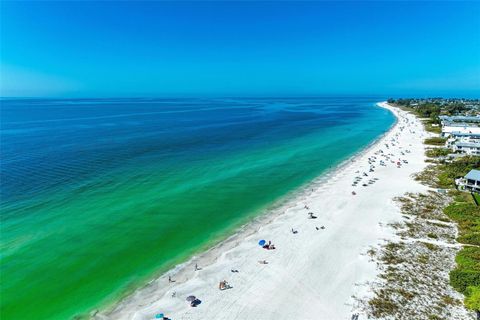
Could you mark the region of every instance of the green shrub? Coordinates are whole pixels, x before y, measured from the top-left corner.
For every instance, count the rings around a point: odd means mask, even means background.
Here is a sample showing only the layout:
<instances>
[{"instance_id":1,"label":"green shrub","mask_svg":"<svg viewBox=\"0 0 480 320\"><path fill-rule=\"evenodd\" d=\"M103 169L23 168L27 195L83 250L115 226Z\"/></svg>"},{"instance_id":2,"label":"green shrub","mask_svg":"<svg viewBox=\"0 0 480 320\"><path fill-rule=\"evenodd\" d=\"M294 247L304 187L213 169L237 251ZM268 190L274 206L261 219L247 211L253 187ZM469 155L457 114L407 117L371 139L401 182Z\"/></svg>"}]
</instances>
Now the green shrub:
<instances>
[{"instance_id":1,"label":"green shrub","mask_svg":"<svg viewBox=\"0 0 480 320\"><path fill-rule=\"evenodd\" d=\"M429 145L442 146L444 145L447 140L447 138L437 137L432 137L424 140L424 143Z\"/></svg>"},{"instance_id":2,"label":"green shrub","mask_svg":"<svg viewBox=\"0 0 480 320\"><path fill-rule=\"evenodd\" d=\"M458 291L465 294L467 287L472 286L480 286L480 271L464 270L456 268L450 272L450 284Z\"/></svg>"},{"instance_id":3,"label":"green shrub","mask_svg":"<svg viewBox=\"0 0 480 320\"><path fill-rule=\"evenodd\" d=\"M470 202L453 202L444 209L444 213L452 219L457 221L472 220L480 219L480 209L474 204Z\"/></svg>"},{"instance_id":4,"label":"green shrub","mask_svg":"<svg viewBox=\"0 0 480 320\"><path fill-rule=\"evenodd\" d=\"M438 236L436 234L432 233L429 233L428 232L427 237L434 239L438 239Z\"/></svg>"},{"instance_id":5,"label":"green shrub","mask_svg":"<svg viewBox=\"0 0 480 320\"><path fill-rule=\"evenodd\" d=\"M456 261L458 265L457 268L460 268L465 270L469 270L480 271L480 248L478 247L466 247L461 250L458 253L456 257Z\"/></svg>"},{"instance_id":6,"label":"green shrub","mask_svg":"<svg viewBox=\"0 0 480 320\"><path fill-rule=\"evenodd\" d=\"M477 311L480 310L480 287L471 286L467 288L466 293L465 306L469 309Z\"/></svg>"},{"instance_id":7,"label":"green shrub","mask_svg":"<svg viewBox=\"0 0 480 320\"><path fill-rule=\"evenodd\" d=\"M480 245L480 232L472 232L467 234L459 236L457 239L458 242L466 244L476 245Z\"/></svg>"},{"instance_id":8,"label":"green shrub","mask_svg":"<svg viewBox=\"0 0 480 320\"><path fill-rule=\"evenodd\" d=\"M472 196L478 206L480 206L480 194L476 193L472 193Z\"/></svg>"},{"instance_id":9,"label":"green shrub","mask_svg":"<svg viewBox=\"0 0 480 320\"><path fill-rule=\"evenodd\" d=\"M433 148L431 149L427 149L425 153L427 157L433 158L445 156L450 155L448 154L452 153L451 150L444 148Z\"/></svg>"},{"instance_id":10,"label":"green shrub","mask_svg":"<svg viewBox=\"0 0 480 320\"><path fill-rule=\"evenodd\" d=\"M480 208L473 203L456 203L454 202L448 206L444 209L444 213L450 218L458 223L460 236L459 235L458 241L464 243L475 245L480 245Z\"/></svg>"}]
</instances>

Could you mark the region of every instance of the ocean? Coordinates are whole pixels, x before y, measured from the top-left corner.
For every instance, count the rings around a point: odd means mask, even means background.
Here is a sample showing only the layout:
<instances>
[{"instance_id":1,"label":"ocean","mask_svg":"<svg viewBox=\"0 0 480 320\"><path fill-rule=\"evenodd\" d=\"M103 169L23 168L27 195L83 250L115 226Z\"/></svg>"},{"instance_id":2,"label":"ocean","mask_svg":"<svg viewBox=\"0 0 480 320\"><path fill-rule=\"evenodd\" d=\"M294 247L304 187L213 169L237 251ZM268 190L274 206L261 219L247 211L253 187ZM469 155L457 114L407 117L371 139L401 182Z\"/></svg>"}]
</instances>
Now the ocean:
<instances>
[{"instance_id":1,"label":"ocean","mask_svg":"<svg viewBox=\"0 0 480 320\"><path fill-rule=\"evenodd\" d=\"M112 303L155 276L226 237L237 228L367 146L391 127L395 120L390 112L374 105L378 97L311 97L307 98L145 99L30 99L1 100L0 148L1 152L0 255L0 318L5 319L71 319Z\"/></svg>"}]
</instances>

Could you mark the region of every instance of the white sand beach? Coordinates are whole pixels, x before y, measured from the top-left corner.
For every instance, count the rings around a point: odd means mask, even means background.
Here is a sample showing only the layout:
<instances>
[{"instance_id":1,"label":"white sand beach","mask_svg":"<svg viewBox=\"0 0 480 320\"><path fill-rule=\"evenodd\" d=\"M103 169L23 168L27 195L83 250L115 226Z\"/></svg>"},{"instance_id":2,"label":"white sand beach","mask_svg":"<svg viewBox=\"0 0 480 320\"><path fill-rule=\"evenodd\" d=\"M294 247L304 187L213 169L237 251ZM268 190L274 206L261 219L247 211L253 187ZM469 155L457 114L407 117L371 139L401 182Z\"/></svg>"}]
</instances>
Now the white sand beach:
<instances>
[{"instance_id":1,"label":"white sand beach","mask_svg":"<svg viewBox=\"0 0 480 320\"><path fill-rule=\"evenodd\" d=\"M421 171L425 166L423 139L427 136L420 122L412 115L383 103L379 103L380 107L389 108L397 117L398 121L387 134L366 150L332 173L321 183L312 183L311 191L294 199L279 213L266 216L258 219L221 244L171 271L126 298L107 314L96 314L96 319L154 319L156 314L163 313L172 320L187 319L324 319L328 320L351 319L351 315L357 312L352 294L366 295L368 287L362 284L375 278L377 273L375 265L366 253L372 247L394 236L393 231L387 224L401 219L400 211L392 199L407 192L420 192L426 188L413 180L412 174ZM261 238L272 242L276 247L273 251L262 248L258 243ZM192 308L185 298L191 295L197 297L202 303ZM225 279L232 288L219 291L219 283ZM357 176L361 178L356 186L351 186ZM316 219L308 218L311 211ZM195 263L200 269L195 272ZM359 310L361 319L366 319ZM174 282L168 282L169 275ZM265 260L267 264L258 263Z\"/></svg>"}]
</instances>

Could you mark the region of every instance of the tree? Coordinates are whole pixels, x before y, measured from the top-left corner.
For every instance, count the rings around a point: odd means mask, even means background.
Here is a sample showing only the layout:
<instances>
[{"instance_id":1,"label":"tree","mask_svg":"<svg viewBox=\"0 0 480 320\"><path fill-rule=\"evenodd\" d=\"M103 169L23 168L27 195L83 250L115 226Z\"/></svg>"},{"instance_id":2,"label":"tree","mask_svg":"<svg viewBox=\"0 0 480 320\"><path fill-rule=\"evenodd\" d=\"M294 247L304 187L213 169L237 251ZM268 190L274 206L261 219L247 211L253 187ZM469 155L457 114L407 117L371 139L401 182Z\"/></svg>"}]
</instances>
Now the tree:
<instances>
[{"instance_id":1,"label":"tree","mask_svg":"<svg viewBox=\"0 0 480 320\"><path fill-rule=\"evenodd\" d=\"M480 287L476 286L475 287L471 286L467 289L465 301L465 306L469 309L473 310L476 312L477 320L480 320Z\"/></svg>"}]
</instances>

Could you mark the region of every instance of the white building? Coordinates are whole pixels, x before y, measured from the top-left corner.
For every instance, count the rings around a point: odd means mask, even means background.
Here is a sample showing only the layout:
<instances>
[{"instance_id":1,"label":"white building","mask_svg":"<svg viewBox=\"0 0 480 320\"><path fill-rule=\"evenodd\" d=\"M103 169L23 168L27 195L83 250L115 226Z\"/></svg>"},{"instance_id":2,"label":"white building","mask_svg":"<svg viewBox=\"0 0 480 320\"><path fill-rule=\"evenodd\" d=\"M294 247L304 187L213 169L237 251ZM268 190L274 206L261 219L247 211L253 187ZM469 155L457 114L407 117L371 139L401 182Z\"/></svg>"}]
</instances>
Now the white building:
<instances>
[{"instance_id":1,"label":"white building","mask_svg":"<svg viewBox=\"0 0 480 320\"><path fill-rule=\"evenodd\" d=\"M442 126L442 136L445 137L449 137L452 133L457 132L455 133L476 134L480 134L480 127L471 125L472 124L460 123L449 123Z\"/></svg>"},{"instance_id":2,"label":"white building","mask_svg":"<svg viewBox=\"0 0 480 320\"><path fill-rule=\"evenodd\" d=\"M445 148L449 148L453 147L453 144L458 142L463 143L480 143L480 134L470 133L469 133L452 132L445 143Z\"/></svg>"},{"instance_id":3,"label":"white building","mask_svg":"<svg viewBox=\"0 0 480 320\"><path fill-rule=\"evenodd\" d=\"M459 190L480 193L480 170L475 170L473 169L466 175L462 178L456 179L456 181L455 182Z\"/></svg>"},{"instance_id":4,"label":"white building","mask_svg":"<svg viewBox=\"0 0 480 320\"><path fill-rule=\"evenodd\" d=\"M468 155L476 155L476 156L480 155L480 143L467 143L457 142L453 144L452 148L453 152L456 152Z\"/></svg>"},{"instance_id":5,"label":"white building","mask_svg":"<svg viewBox=\"0 0 480 320\"><path fill-rule=\"evenodd\" d=\"M441 115L443 116L439 116L440 122L441 120L442 125L446 125L450 123L480 123L480 115L478 116L449 116Z\"/></svg>"}]
</instances>

